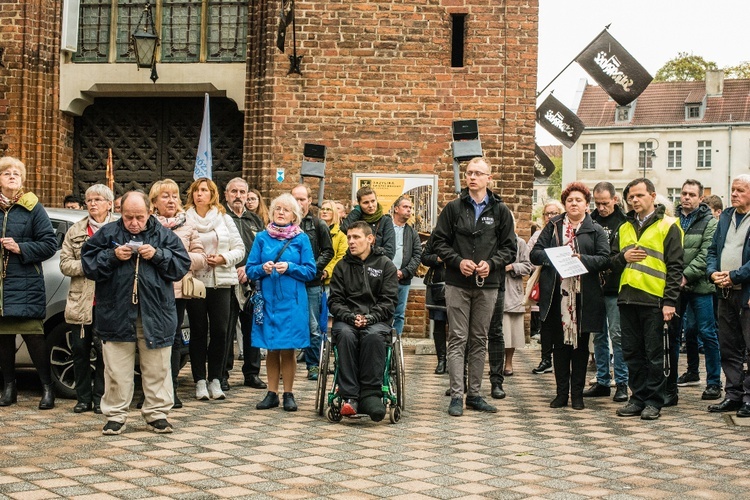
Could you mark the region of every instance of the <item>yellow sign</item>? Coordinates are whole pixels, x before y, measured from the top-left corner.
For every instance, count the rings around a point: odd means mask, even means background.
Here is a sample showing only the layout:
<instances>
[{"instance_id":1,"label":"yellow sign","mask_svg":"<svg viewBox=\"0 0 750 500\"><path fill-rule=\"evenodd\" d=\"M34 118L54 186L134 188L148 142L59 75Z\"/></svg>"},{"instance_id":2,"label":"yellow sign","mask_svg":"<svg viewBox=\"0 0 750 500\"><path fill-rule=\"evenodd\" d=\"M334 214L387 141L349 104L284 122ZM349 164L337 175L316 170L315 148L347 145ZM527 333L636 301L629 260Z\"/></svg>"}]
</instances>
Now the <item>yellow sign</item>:
<instances>
[{"instance_id":1,"label":"yellow sign","mask_svg":"<svg viewBox=\"0 0 750 500\"><path fill-rule=\"evenodd\" d=\"M428 175L407 174L403 175L375 174L353 174L353 194L352 198L356 205L356 191L365 186L371 187L376 194L378 201L382 206L384 211L392 214L393 204L402 194L410 197L414 206L412 224L417 231L430 232L436 223L436 186L437 180L436 176Z\"/></svg>"}]
</instances>

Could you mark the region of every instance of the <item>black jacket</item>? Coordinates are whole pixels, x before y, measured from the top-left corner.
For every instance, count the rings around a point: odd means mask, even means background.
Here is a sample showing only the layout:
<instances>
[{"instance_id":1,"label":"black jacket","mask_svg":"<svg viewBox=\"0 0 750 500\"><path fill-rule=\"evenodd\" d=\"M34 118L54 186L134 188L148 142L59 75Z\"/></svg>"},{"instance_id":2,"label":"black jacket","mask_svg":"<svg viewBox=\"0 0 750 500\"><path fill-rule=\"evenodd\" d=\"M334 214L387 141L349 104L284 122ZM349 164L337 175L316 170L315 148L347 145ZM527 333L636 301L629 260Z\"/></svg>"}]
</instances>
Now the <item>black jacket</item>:
<instances>
[{"instance_id":1,"label":"black jacket","mask_svg":"<svg viewBox=\"0 0 750 500\"><path fill-rule=\"evenodd\" d=\"M325 268L334 256L334 251L329 229L325 222L309 214L300 221L300 228L306 233L309 238L316 263L316 274L314 279L305 284L310 287L321 285L321 276Z\"/></svg>"},{"instance_id":2,"label":"black jacket","mask_svg":"<svg viewBox=\"0 0 750 500\"><path fill-rule=\"evenodd\" d=\"M226 212L233 220L242 238L245 248L245 254L243 259L236 264L236 268L245 267L256 233L263 230L263 225L260 216L246 209L241 216L237 216L225 202Z\"/></svg>"},{"instance_id":3,"label":"black jacket","mask_svg":"<svg viewBox=\"0 0 750 500\"><path fill-rule=\"evenodd\" d=\"M484 260L490 265L490 273L484 283L484 287L504 290L505 274L505 266L515 261L517 248L512 215L499 196L487 190L489 202L475 223L474 208L470 201L468 189L461 190L460 197L447 204L439 216L437 224L432 234L435 251L446 264L445 280L446 284L463 288L477 288L475 276L464 277L459 268L460 262L464 259L469 259L477 263Z\"/></svg>"},{"instance_id":4,"label":"black jacket","mask_svg":"<svg viewBox=\"0 0 750 500\"><path fill-rule=\"evenodd\" d=\"M4 317L16 317L32 319L44 319L46 315L46 303L45 282L41 263L53 256L57 249L57 241L50 221L42 205L33 193L27 192L6 212L0 211L2 218L2 237L13 237L21 250L19 254L2 249L0 256L7 257L5 275L0 281L0 314Z\"/></svg>"},{"instance_id":5,"label":"black jacket","mask_svg":"<svg viewBox=\"0 0 750 500\"><path fill-rule=\"evenodd\" d=\"M95 295L96 304L94 321L95 329L103 341L136 342L136 320L140 311L147 348L153 349L172 346L178 320L176 312L173 282L181 280L188 271L191 263L188 253L180 239L170 230L162 226L154 217L150 217L144 230L135 236L125 229L122 219L105 225L82 246L81 257L83 270L86 277L96 282ZM121 261L115 256L114 247L131 241L137 241L149 244L157 250L152 260L138 259L138 304L133 304L132 297L135 273L136 253L127 261Z\"/></svg>"},{"instance_id":6,"label":"black jacket","mask_svg":"<svg viewBox=\"0 0 750 500\"><path fill-rule=\"evenodd\" d=\"M399 284L404 285L409 285L416 271L419 266L422 249L418 233L411 225L407 224L404 226L403 241L402 267L399 270L403 273L403 278L399 280Z\"/></svg>"},{"instance_id":7,"label":"black jacket","mask_svg":"<svg viewBox=\"0 0 750 500\"><path fill-rule=\"evenodd\" d=\"M627 220L627 216L617 204L613 213L606 217L600 216L597 209L591 214L591 218L601 226L607 234L610 247L617 235L620 225ZM604 295L617 295L619 291L619 285L621 272L613 272L611 268L602 272L602 276L605 281L602 287Z\"/></svg>"},{"instance_id":8,"label":"black jacket","mask_svg":"<svg viewBox=\"0 0 750 500\"><path fill-rule=\"evenodd\" d=\"M396 267L380 247L373 246L365 262L354 256L348 251L335 267L331 278L328 303L329 311L335 319L353 325L356 314L369 315L368 324L383 322L391 324L395 308L398 301L398 284Z\"/></svg>"},{"instance_id":9,"label":"black jacket","mask_svg":"<svg viewBox=\"0 0 750 500\"><path fill-rule=\"evenodd\" d=\"M605 317L605 308L599 273L609 266L610 248L606 232L587 214L575 235L575 250L580 256L581 261L588 271L581 276L581 289L580 298L581 310L578 315L581 332L597 332L601 330ZM540 289L539 311L541 320L546 321L553 300L561 300L563 296L554 294L560 283L560 275L551 263L545 251L546 248L563 246L563 222L565 213L553 218L543 229L530 255L531 262L536 265L543 265L539 281Z\"/></svg>"},{"instance_id":10,"label":"black jacket","mask_svg":"<svg viewBox=\"0 0 750 500\"><path fill-rule=\"evenodd\" d=\"M445 288L445 267L444 262L438 260L438 256L434 252L432 234L425 243L422 250L421 259L422 264L430 268L424 278L426 289L425 300L426 308L431 309L446 309L444 286Z\"/></svg>"},{"instance_id":11,"label":"black jacket","mask_svg":"<svg viewBox=\"0 0 750 500\"><path fill-rule=\"evenodd\" d=\"M377 222L369 224L371 227L375 236L375 245L382 248L386 256L392 260L395 255L395 233L393 227L393 222L390 215L384 214ZM362 219L362 213L358 204L351 211L346 218L340 221L340 229L345 235L349 226L353 223Z\"/></svg>"},{"instance_id":12,"label":"black jacket","mask_svg":"<svg viewBox=\"0 0 750 500\"><path fill-rule=\"evenodd\" d=\"M664 256L667 268L666 284L663 297L657 297L644 291L628 286L623 286L618 296L618 304L629 305L642 305L654 307L662 307L662 305L675 306L680 295L680 286L683 270L683 253L682 234L678 221L670 227L664 242ZM627 224L632 224L639 238L645 229L665 216L665 209L664 205L658 205L654 213L641 229L635 218L635 210L627 214ZM624 257L624 253L619 250L619 230L618 235L613 242L611 263L612 269L618 272L622 272L627 264Z\"/></svg>"}]
</instances>

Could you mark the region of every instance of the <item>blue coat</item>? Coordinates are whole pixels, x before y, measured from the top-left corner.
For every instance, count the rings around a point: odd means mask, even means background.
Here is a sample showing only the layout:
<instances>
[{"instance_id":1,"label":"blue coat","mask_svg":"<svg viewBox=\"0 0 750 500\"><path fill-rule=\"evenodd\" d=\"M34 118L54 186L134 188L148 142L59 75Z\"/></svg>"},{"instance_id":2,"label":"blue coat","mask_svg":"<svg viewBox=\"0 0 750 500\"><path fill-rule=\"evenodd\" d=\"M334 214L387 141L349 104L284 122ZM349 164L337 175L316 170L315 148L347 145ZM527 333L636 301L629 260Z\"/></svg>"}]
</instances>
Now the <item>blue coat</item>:
<instances>
[{"instance_id":1,"label":"blue coat","mask_svg":"<svg viewBox=\"0 0 750 500\"><path fill-rule=\"evenodd\" d=\"M289 267L285 273L279 274L275 269L269 276L262 268L263 264L276 258L286 241L272 238L266 230L257 234L246 265L246 274L250 280L260 280L262 296L265 300L263 325L253 324L252 346L272 350L303 348L310 346L310 335L308 301L305 283L313 279L316 274L316 264L308 236L302 233L294 237L277 262L287 262Z\"/></svg>"},{"instance_id":2,"label":"blue coat","mask_svg":"<svg viewBox=\"0 0 750 500\"><path fill-rule=\"evenodd\" d=\"M4 317L17 317L33 319L44 319L46 315L46 294L41 262L53 256L57 249L57 242L50 220L41 204L33 193L27 192L6 212L0 211L2 219L2 237L12 237L20 247L21 253L17 254L3 250L2 255L8 257L6 275L0 283L0 315Z\"/></svg>"},{"instance_id":3,"label":"blue coat","mask_svg":"<svg viewBox=\"0 0 750 500\"><path fill-rule=\"evenodd\" d=\"M736 211L735 207L730 207L721 213L711 244L708 249L706 260L706 277L710 280L712 273L720 271L721 256L729 228ZM747 309L750 298L750 229L744 238L744 243L742 253L742 266L738 269L730 271L729 276L733 284L742 285L742 299L743 309Z\"/></svg>"}]
</instances>

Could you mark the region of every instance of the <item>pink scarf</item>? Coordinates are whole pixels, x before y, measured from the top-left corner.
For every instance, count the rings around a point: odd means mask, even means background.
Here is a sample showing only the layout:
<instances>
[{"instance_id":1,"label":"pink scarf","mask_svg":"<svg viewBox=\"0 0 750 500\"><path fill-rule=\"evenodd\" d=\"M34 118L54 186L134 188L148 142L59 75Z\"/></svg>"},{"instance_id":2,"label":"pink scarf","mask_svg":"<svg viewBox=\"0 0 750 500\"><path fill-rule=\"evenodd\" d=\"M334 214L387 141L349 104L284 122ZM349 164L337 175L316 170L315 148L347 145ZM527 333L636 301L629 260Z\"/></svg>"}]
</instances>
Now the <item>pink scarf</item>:
<instances>
[{"instance_id":1,"label":"pink scarf","mask_svg":"<svg viewBox=\"0 0 750 500\"><path fill-rule=\"evenodd\" d=\"M267 233L273 238L283 240L288 240L293 238L302 232L302 231L298 224L290 224L286 226L279 226L271 222L266 226Z\"/></svg>"}]
</instances>

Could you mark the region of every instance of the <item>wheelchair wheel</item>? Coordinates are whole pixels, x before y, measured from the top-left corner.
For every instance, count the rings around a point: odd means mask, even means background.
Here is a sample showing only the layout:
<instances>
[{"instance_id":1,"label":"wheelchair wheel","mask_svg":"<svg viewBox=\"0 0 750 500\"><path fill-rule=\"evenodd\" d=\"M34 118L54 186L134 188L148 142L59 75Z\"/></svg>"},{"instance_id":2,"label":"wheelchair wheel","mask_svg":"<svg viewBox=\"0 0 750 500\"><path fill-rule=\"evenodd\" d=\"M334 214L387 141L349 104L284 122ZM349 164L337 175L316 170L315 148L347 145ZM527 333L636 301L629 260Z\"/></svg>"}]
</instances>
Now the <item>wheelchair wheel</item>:
<instances>
[{"instance_id":1,"label":"wheelchair wheel","mask_svg":"<svg viewBox=\"0 0 750 500\"><path fill-rule=\"evenodd\" d=\"M331 344L326 335L325 337L324 335L319 362L319 371L317 385L315 404L316 411L319 416L324 416L327 400L327 396L326 387L328 375L329 363Z\"/></svg>"},{"instance_id":2,"label":"wheelchair wheel","mask_svg":"<svg viewBox=\"0 0 750 500\"><path fill-rule=\"evenodd\" d=\"M392 406L389 411L389 416L390 422L394 424L398 422L400 419L401 415L401 411L399 407L397 406Z\"/></svg>"},{"instance_id":3,"label":"wheelchair wheel","mask_svg":"<svg viewBox=\"0 0 750 500\"><path fill-rule=\"evenodd\" d=\"M343 417L340 412L336 407L332 406L331 405L328 409L327 416L328 420L332 422L339 422L341 421Z\"/></svg>"},{"instance_id":4,"label":"wheelchair wheel","mask_svg":"<svg viewBox=\"0 0 750 500\"><path fill-rule=\"evenodd\" d=\"M394 345L394 358L396 361L396 391L398 408L402 411L405 409L405 372L403 348L400 338L396 338Z\"/></svg>"}]
</instances>

